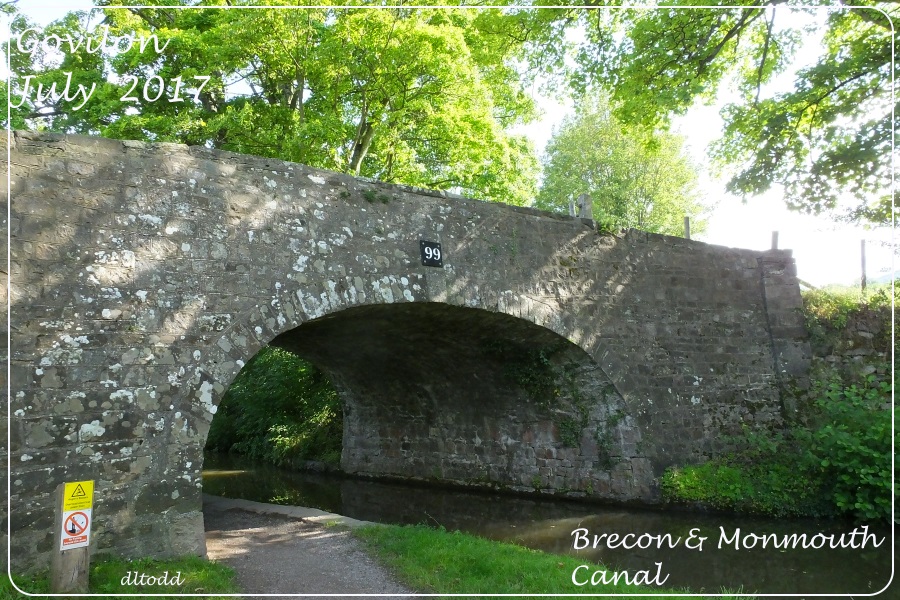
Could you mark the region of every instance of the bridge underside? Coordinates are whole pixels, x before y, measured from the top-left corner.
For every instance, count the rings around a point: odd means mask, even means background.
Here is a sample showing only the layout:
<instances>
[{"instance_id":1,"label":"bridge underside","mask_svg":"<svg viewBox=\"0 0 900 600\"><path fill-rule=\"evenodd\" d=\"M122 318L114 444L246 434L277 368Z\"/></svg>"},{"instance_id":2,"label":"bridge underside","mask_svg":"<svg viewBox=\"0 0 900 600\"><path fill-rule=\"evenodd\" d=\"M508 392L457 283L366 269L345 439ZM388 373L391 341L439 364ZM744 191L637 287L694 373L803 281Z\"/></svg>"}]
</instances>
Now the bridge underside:
<instances>
[{"instance_id":1,"label":"bridge underside","mask_svg":"<svg viewBox=\"0 0 900 600\"><path fill-rule=\"evenodd\" d=\"M502 487L515 490L564 489L584 495L587 490L609 498L647 497L652 475L636 449L640 433L628 415L623 400L604 373L582 349L546 329L503 314L432 303L400 305L381 305L353 308L305 324L277 337L271 344L293 351L328 373L342 397L344 408L344 445L341 468L351 473Z\"/></svg>"}]
</instances>

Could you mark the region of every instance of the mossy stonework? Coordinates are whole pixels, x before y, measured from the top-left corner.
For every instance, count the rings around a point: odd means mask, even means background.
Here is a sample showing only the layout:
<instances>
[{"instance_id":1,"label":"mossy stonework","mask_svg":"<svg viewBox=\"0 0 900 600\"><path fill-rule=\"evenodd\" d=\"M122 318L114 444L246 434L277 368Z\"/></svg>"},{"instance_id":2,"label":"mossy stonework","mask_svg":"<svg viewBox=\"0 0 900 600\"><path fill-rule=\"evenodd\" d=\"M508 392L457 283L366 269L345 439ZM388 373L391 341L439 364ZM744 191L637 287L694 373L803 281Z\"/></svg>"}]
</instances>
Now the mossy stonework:
<instances>
[{"instance_id":1,"label":"mossy stonework","mask_svg":"<svg viewBox=\"0 0 900 600\"><path fill-rule=\"evenodd\" d=\"M11 447L2 449L11 466L11 523L14 569L46 564L54 541L53 489L62 481L95 479L94 549L125 555L173 555L204 551L201 490L202 448L220 398L242 366L265 345L278 345L312 362L330 376L342 398L345 417L342 467L348 472L552 492L628 501L655 502L657 477L670 465L700 462L726 449L724 440L747 422L777 428L784 418L779 385L804 378L809 361L791 252L737 250L632 230L617 236L600 234L589 221L398 186L378 184L285 162L199 148L20 132L11 137ZM443 267L422 266L419 240L441 243Z\"/></svg>"}]
</instances>

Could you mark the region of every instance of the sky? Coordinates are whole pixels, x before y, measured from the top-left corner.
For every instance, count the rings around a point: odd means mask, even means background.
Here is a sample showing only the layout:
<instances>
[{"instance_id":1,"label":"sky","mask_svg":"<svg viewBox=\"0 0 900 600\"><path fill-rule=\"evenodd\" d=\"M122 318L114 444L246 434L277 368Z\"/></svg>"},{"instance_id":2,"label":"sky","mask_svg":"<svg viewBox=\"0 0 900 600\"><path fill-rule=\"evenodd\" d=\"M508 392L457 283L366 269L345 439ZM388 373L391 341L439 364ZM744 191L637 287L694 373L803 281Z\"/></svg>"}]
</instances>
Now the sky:
<instances>
[{"instance_id":1,"label":"sky","mask_svg":"<svg viewBox=\"0 0 900 600\"><path fill-rule=\"evenodd\" d=\"M814 286L859 283L861 273L860 240L866 240L867 279L871 281L895 271L892 249L893 232L889 230L873 231L787 210L778 189L746 201L725 192L725 182L709 176L706 148L722 132L722 122L717 110L732 96L725 85L714 106L696 106L684 116L674 119L673 129L685 137L687 152L701 169L701 187L706 200L715 205L706 232L693 238L717 245L763 250L771 247L772 231L778 231L779 248L792 249L800 279ZM544 148L554 129L570 110L572 106L537 97L545 116L538 122L525 127L521 131L530 137L539 152ZM38 24L45 24L63 15L67 11L92 7L90 0L20 0L19 8ZM817 50L816 41L806 42L798 57L798 65L814 60ZM774 84L790 85L790 73Z\"/></svg>"}]
</instances>

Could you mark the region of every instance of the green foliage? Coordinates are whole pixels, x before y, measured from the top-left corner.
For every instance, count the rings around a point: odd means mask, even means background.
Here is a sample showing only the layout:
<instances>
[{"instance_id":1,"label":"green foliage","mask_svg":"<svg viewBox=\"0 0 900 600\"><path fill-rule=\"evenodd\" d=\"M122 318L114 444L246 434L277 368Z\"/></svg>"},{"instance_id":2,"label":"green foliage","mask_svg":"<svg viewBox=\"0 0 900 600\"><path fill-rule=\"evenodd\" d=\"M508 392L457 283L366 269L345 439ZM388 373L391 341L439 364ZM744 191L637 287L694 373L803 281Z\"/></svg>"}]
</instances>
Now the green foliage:
<instances>
[{"instance_id":1,"label":"green foliage","mask_svg":"<svg viewBox=\"0 0 900 600\"><path fill-rule=\"evenodd\" d=\"M843 196L853 196L857 204L845 215L849 218L883 224L891 223L890 168L884 159L892 150L891 136L898 122L891 123L893 104L885 86L892 78L891 26L886 16L872 7L878 7L897 18L897 6L871 1L858 3L856 9L829 12L823 38L824 52L817 63L798 72L793 90L754 100L753 90L745 89L741 103L728 106L723 112L727 124L722 140L713 150L719 160L735 164L742 160L750 162L728 184L729 191L746 195L765 192L775 183L783 184L788 207L816 213L835 210ZM752 78L744 77L745 85Z\"/></svg>"},{"instance_id":2,"label":"green foliage","mask_svg":"<svg viewBox=\"0 0 900 600\"><path fill-rule=\"evenodd\" d=\"M853 287L831 286L827 288L804 291L802 295L803 303L803 309L808 325L812 319L836 329L845 327L850 314L868 309L878 310L891 308L891 298L892 292L890 284L867 286L865 294L858 288Z\"/></svg>"},{"instance_id":3,"label":"green foliage","mask_svg":"<svg viewBox=\"0 0 900 600\"><path fill-rule=\"evenodd\" d=\"M802 295L802 309L806 329L810 336L811 347L817 351L821 352L833 347L838 343L851 315L858 312L865 307L859 289L843 288L845 289L821 289L804 291Z\"/></svg>"},{"instance_id":4,"label":"green foliage","mask_svg":"<svg viewBox=\"0 0 900 600\"><path fill-rule=\"evenodd\" d=\"M886 321L881 333L874 341L877 349L885 353L890 347L890 328L886 319L892 312L892 301L896 302L897 286L893 291L890 284L868 286L864 295L858 288L834 286L824 289L804 291L802 295L803 303L802 308L806 329L810 336L811 345L815 353L830 352L842 344L846 344L844 329L852 320L869 316L873 313L883 315L878 318ZM900 357L898 352L895 360Z\"/></svg>"},{"instance_id":5,"label":"green foliage","mask_svg":"<svg viewBox=\"0 0 900 600\"><path fill-rule=\"evenodd\" d=\"M127 560L102 556L93 558L89 576L89 594L138 594L171 593L173 598L186 594L232 594L240 592L234 581L235 572L224 565L193 556L161 560L155 559L145 559ZM121 580L130 571L137 571L154 578L168 572L170 581L175 579L177 573L181 573L181 585L160 585L148 586L122 585ZM30 576L13 576L17 586L30 594L48 594L50 585L48 575L43 573ZM0 600L11 600L23 597L11 585L8 578L4 577L0 579Z\"/></svg>"},{"instance_id":6,"label":"green foliage","mask_svg":"<svg viewBox=\"0 0 900 600\"><path fill-rule=\"evenodd\" d=\"M705 208L699 201L696 169L683 154L680 137L664 133L649 133L637 127L622 125L612 114L608 104L599 94L583 100L574 116L565 120L548 144L543 180L536 202L540 208L566 211L569 202L585 192L592 196L594 217L604 231L623 228L633 228L672 235L683 235L684 216L691 217L693 230L699 233L706 227L702 218Z\"/></svg>"},{"instance_id":7,"label":"green foliage","mask_svg":"<svg viewBox=\"0 0 900 600\"><path fill-rule=\"evenodd\" d=\"M483 346L482 350L488 358L502 361L504 377L511 383L519 387L542 409L551 415L558 428L560 440L564 446L575 448L580 445L582 432L589 422L589 402L580 393L574 380L571 364L561 366L553 359L564 346L529 347L507 340L495 340Z\"/></svg>"},{"instance_id":8,"label":"green foliage","mask_svg":"<svg viewBox=\"0 0 900 600\"><path fill-rule=\"evenodd\" d=\"M891 500L896 491L892 486L892 419L894 410L883 409L884 404L890 402L892 388L885 382L877 383L871 376L866 385L844 387L838 382L832 382L823 392L816 405L820 412L821 425L806 439L814 465L820 466L820 474L835 504L841 512L848 513L861 520L891 520Z\"/></svg>"},{"instance_id":9,"label":"green foliage","mask_svg":"<svg viewBox=\"0 0 900 600\"><path fill-rule=\"evenodd\" d=\"M777 461L773 454L771 462L756 464L741 462L732 464L727 460L710 461L702 465L667 469L660 481L663 498L667 501L699 503L723 510L782 517L803 516L823 516L831 514L827 503L823 502L821 483L797 475L796 466Z\"/></svg>"},{"instance_id":10,"label":"green foliage","mask_svg":"<svg viewBox=\"0 0 900 600\"><path fill-rule=\"evenodd\" d=\"M368 189L362 192L362 195L365 200L370 203L374 203L378 201L384 204L388 204L391 198L385 194L380 194L375 191L376 190Z\"/></svg>"},{"instance_id":11,"label":"green foliage","mask_svg":"<svg viewBox=\"0 0 900 600\"><path fill-rule=\"evenodd\" d=\"M881 224L891 223L891 140L900 115L892 115L892 30L900 9L895 2L863 0L851 7L836 0L815 3L833 9L828 12L746 0L728 3L728 7L698 8L693 0L674 0L657 9L581 10L575 7L540 11L519 17L518 28L529 35L530 65L555 76L556 87L566 80L583 91L599 87L610 93L616 114L623 122L657 130L668 126L673 115L683 114L697 102L711 102L723 86L736 91L740 99L724 108L725 133L711 153L720 166L732 168L728 190L746 196L762 193L776 185L785 186L783 195L790 208L811 212L837 211L839 198L850 195L857 203L843 217ZM812 47L821 39L823 49L813 64L799 70L794 78L779 79L802 47ZM575 66L567 70L565 56L575 54ZM566 36L576 26L585 33L581 36Z\"/></svg>"},{"instance_id":12,"label":"green foliage","mask_svg":"<svg viewBox=\"0 0 900 600\"><path fill-rule=\"evenodd\" d=\"M617 585L577 586L572 583L572 570L585 563L576 557L544 553L508 543L492 541L456 531L437 530L421 526L368 526L352 530L353 534L364 542L369 549L411 589L424 593L459 594L564 594L635 593L635 596L618 596L624 598L654 598L646 592L669 593L680 591L669 588L630 586L623 583ZM601 565L591 565L590 571L605 568Z\"/></svg>"},{"instance_id":13,"label":"green foliage","mask_svg":"<svg viewBox=\"0 0 900 600\"><path fill-rule=\"evenodd\" d=\"M510 379L526 390L530 397L540 405L546 408L552 406L561 394L561 390L558 379L558 375L551 362L546 351L542 349L528 349L520 356L519 360L510 360L504 366L504 374Z\"/></svg>"},{"instance_id":14,"label":"green foliage","mask_svg":"<svg viewBox=\"0 0 900 600\"><path fill-rule=\"evenodd\" d=\"M858 289L835 290L831 289L806 290L802 295L803 301L803 309L808 325L812 325L814 322L823 324L835 329L841 329L846 326L849 315L853 312L859 311L864 305Z\"/></svg>"},{"instance_id":15,"label":"green foliage","mask_svg":"<svg viewBox=\"0 0 900 600\"><path fill-rule=\"evenodd\" d=\"M884 408L884 404L890 402L890 385L870 379L865 387L835 381L819 388L813 427L808 429L797 427L787 435L751 435L744 451L697 466L668 469L660 481L664 499L681 502L698 502L723 509L780 516L816 516L846 514L860 520L891 520L891 499L895 491L891 487L891 429L892 411Z\"/></svg>"},{"instance_id":16,"label":"green foliage","mask_svg":"<svg viewBox=\"0 0 900 600\"><path fill-rule=\"evenodd\" d=\"M210 451L242 454L254 459L280 465L290 465L296 461L315 460L336 464L340 461L343 431L341 405L337 394L327 377L310 364L280 348L266 347L248 362L232 383L225 395L210 428L206 448Z\"/></svg>"},{"instance_id":17,"label":"green foliage","mask_svg":"<svg viewBox=\"0 0 900 600\"><path fill-rule=\"evenodd\" d=\"M552 348L531 348L514 342L502 340L495 340L483 346L482 350L487 356L503 363L503 375L507 380L523 389L533 401L545 408L553 406L561 395L562 389L559 375L551 359L556 350Z\"/></svg>"},{"instance_id":18,"label":"green foliage","mask_svg":"<svg viewBox=\"0 0 900 600\"><path fill-rule=\"evenodd\" d=\"M582 430L587 424L585 419L569 417L561 420L558 424L560 435L560 439L563 444L568 447L578 447L580 444Z\"/></svg>"},{"instance_id":19,"label":"green foliage","mask_svg":"<svg viewBox=\"0 0 900 600\"><path fill-rule=\"evenodd\" d=\"M452 188L464 194L521 205L534 198L537 170L535 153L524 137L507 133L511 127L530 121L536 112L514 66L520 45L492 34L490 28L502 15L499 9L475 11L399 7L395 9L335 8L339 3L329 1L312 8L283 10L297 3L284 0L246 0L229 4L255 6L254 10L187 9L115 9L112 5L159 4L155 1L106 0L103 19L112 34L156 35L170 45L161 53L133 50L116 56L66 51L61 64L35 55L34 60L10 47L14 68L18 74L37 74L36 82L59 80L64 72L73 72L74 84L98 84L90 103L76 110L77 101L27 102L12 112L13 126L97 134L115 138L178 142L282 159L391 182L434 188ZM85 14L70 14L47 29L76 37L92 29ZM144 99L141 87L151 77L160 77L166 86L161 100ZM127 90L116 78L137 77L136 102L120 99ZM170 102L179 76L183 101ZM22 79L13 78L13 96L21 95ZM159 80L153 80L150 97L156 96ZM16 32L25 28L24 20L19 19Z\"/></svg>"},{"instance_id":20,"label":"green foliage","mask_svg":"<svg viewBox=\"0 0 900 600\"><path fill-rule=\"evenodd\" d=\"M612 454L614 444L613 431L625 417L625 413L619 410L613 410L607 416L605 420L605 427L601 428L599 426L595 432L595 440L597 444L597 465L602 469L609 470L616 466ZM584 419L586 425L587 418L586 413Z\"/></svg>"},{"instance_id":21,"label":"green foliage","mask_svg":"<svg viewBox=\"0 0 900 600\"><path fill-rule=\"evenodd\" d=\"M859 373L824 370L818 375L822 380L812 386L810 408L805 416L805 425L797 425L783 435L766 432L746 432L743 451L702 465L669 470L662 479L663 494L670 500L700 502L727 509L776 515L806 515L845 514L860 520L891 520L891 426L893 415L890 384L872 375L861 377ZM832 348L840 342L844 329L856 318L884 311L889 315L892 300L891 286L870 286L864 295L856 288L832 288L804 292L802 309L813 348Z\"/></svg>"}]
</instances>

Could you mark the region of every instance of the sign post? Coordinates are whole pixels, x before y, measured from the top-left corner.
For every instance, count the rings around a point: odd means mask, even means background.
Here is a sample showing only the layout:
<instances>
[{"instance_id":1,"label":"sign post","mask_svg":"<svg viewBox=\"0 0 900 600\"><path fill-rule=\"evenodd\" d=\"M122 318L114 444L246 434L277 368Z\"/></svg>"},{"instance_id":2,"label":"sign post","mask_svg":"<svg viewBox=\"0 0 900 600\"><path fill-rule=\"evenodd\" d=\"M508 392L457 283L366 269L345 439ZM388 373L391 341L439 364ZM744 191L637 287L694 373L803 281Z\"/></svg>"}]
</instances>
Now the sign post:
<instances>
[{"instance_id":1,"label":"sign post","mask_svg":"<svg viewBox=\"0 0 900 600\"><path fill-rule=\"evenodd\" d=\"M51 559L51 593L84 593L88 591L88 579L90 558L89 553L94 481L80 481L61 484L57 487L57 517L55 527L54 538L59 540Z\"/></svg>"}]
</instances>

